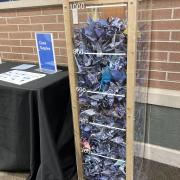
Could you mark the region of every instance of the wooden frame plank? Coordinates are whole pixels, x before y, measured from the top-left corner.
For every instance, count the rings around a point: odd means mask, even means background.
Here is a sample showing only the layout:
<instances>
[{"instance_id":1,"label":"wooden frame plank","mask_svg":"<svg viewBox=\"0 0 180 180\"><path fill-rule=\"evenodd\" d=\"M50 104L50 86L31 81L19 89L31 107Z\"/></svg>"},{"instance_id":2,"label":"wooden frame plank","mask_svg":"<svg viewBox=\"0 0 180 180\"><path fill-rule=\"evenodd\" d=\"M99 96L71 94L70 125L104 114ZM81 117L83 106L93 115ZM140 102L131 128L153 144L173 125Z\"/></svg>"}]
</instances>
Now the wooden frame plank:
<instances>
[{"instance_id":1,"label":"wooden frame plank","mask_svg":"<svg viewBox=\"0 0 180 180\"><path fill-rule=\"evenodd\" d=\"M126 137L127 135L126 144L127 142L126 151L126 171L127 173L126 180L133 180L133 171L134 149L134 117L135 93L136 71L136 58L137 26L137 0L113 0L115 1L109 0L89 0L91 1L86 1L86 3L95 5L102 4L126 3L128 3L128 50L127 54L128 54L127 77L127 118L126 116L127 124L127 132ZM74 130L75 141L76 151L76 156L78 175L79 179L82 180L84 179L83 174L82 158L80 137L79 116L79 110L78 99L76 91L77 80L75 76L76 68L73 56L73 51L71 26L70 17L69 6L69 2L77 2L76 0L74 1L64 0L63 6L66 37L66 43L68 44L67 48L68 56L68 62L70 79L71 89L72 108L73 112Z\"/></svg>"},{"instance_id":2,"label":"wooden frame plank","mask_svg":"<svg viewBox=\"0 0 180 180\"><path fill-rule=\"evenodd\" d=\"M127 106L126 104L127 115L126 119L127 123L127 131L126 138L127 136L126 143L126 174L127 172L126 180L133 180L133 172L134 152L134 120L135 100L135 93L136 73L136 58L137 52L136 54L137 30L137 0L129 0L128 5L128 53L127 51L128 56L127 75Z\"/></svg>"},{"instance_id":3,"label":"wooden frame plank","mask_svg":"<svg viewBox=\"0 0 180 180\"><path fill-rule=\"evenodd\" d=\"M73 115L74 133L75 144L76 152L76 160L77 164L78 178L81 180L83 180L83 172L82 161L81 144L80 139L81 141L80 134L79 118L79 114L78 97L76 91L77 80L75 76L76 68L74 61L73 54L72 32L71 29L70 15L69 8L70 10L69 4L69 0L64 0L63 7L64 15L65 31L67 48L69 74L70 85L71 95L71 99Z\"/></svg>"},{"instance_id":4,"label":"wooden frame plank","mask_svg":"<svg viewBox=\"0 0 180 180\"><path fill-rule=\"evenodd\" d=\"M97 4L95 5L102 4L108 4L123 3L128 3L129 0L85 0L85 1L87 5L90 4ZM83 0L70 0L69 2L73 3L74 2L83 2Z\"/></svg>"}]
</instances>

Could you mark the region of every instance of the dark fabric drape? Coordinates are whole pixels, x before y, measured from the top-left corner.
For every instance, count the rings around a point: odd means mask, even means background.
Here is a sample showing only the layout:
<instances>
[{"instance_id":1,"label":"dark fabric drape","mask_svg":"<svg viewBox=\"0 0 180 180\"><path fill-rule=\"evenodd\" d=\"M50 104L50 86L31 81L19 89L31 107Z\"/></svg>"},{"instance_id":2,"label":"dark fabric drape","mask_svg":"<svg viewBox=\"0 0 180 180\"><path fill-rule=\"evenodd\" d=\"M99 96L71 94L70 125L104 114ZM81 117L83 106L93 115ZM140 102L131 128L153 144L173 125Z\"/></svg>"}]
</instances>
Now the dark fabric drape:
<instances>
[{"instance_id":1,"label":"dark fabric drape","mask_svg":"<svg viewBox=\"0 0 180 180\"><path fill-rule=\"evenodd\" d=\"M26 171L30 170L30 175L27 180L70 180L74 174L76 170L73 130L72 116L71 109L68 75L68 73L63 71L52 75L48 75L44 78L19 86L14 85L0 81L0 170L11 171ZM2 71L0 66L0 72L7 70L12 66L18 65L11 63L6 63Z\"/></svg>"}]
</instances>

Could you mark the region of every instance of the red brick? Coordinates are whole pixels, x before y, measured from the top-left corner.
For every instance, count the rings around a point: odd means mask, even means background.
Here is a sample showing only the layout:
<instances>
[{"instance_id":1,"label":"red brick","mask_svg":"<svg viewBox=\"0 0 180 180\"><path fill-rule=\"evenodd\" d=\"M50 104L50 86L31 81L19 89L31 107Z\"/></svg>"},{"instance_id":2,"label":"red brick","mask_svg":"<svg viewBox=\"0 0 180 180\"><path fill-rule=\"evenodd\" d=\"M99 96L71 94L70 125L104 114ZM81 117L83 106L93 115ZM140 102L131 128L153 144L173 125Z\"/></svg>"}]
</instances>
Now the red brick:
<instances>
[{"instance_id":1,"label":"red brick","mask_svg":"<svg viewBox=\"0 0 180 180\"><path fill-rule=\"evenodd\" d=\"M151 48L152 50L165 51L180 51L180 43L172 42L164 42L166 43L162 42L152 42L151 44Z\"/></svg>"},{"instance_id":2,"label":"red brick","mask_svg":"<svg viewBox=\"0 0 180 180\"><path fill-rule=\"evenodd\" d=\"M44 24L44 30L47 31L64 31L64 24Z\"/></svg>"},{"instance_id":3,"label":"red brick","mask_svg":"<svg viewBox=\"0 0 180 180\"><path fill-rule=\"evenodd\" d=\"M56 23L56 16L54 15L51 16L51 15L47 16L38 16L30 17L31 21L32 24L45 23Z\"/></svg>"},{"instance_id":4,"label":"red brick","mask_svg":"<svg viewBox=\"0 0 180 180\"><path fill-rule=\"evenodd\" d=\"M60 53L60 49L59 48L55 48L55 55L57 56L58 55L59 57Z\"/></svg>"},{"instance_id":5,"label":"red brick","mask_svg":"<svg viewBox=\"0 0 180 180\"><path fill-rule=\"evenodd\" d=\"M170 9L161 10L157 9L159 10L153 10L152 13L152 18L153 20L164 19L171 19L172 10Z\"/></svg>"},{"instance_id":6,"label":"red brick","mask_svg":"<svg viewBox=\"0 0 180 180\"><path fill-rule=\"evenodd\" d=\"M170 71L179 72L180 68L180 63L170 63L156 62L151 62L150 65L150 69L153 70L168 71Z\"/></svg>"},{"instance_id":7,"label":"red brick","mask_svg":"<svg viewBox=\"0 0 180 180\"><path fill-rule=\"evenodd\" d=\"M147 88L149 83L148 84L148 80L144 79L136 79L136 83L137 87L138 87L145 88L143 87ZM140 98L142 95L138 94Z\"/></svg>"},{"instance_id":8,"label":"red brick","mask_svg":"<svg viewBox=\"0 0 180 180\"><path fill-rule=\"evenodd\" d=\"M46 15L53 14L63 14L63 10L62 7L58 6L55 7L54 5L53 7L43 8L42 10L42 14Z\"/></svg>"},{"instance_id":9,"label":"red brick","mask_svg":"<svg viewBox=\"0 0 180 180\"><path fill-rule=\"evenodd\" d=\"M18 32L20 33L9 33L9 38L12 39L31 39L31 33L25 32L26 33L22 32Z\"/></svg>"},{"instance_id":10,"label":"red brick","mask_svg":"<svg viewBox=\"0 0 180 180\"><path fill-rule=\"evenodd\" d=\"M30 24L30 22L29 17L16 17L14 18L7 18L7 23L10 24Z\"/></svg>"},{"instance_id":11,"label":"red brick","mask_svg":"<svg viewBox=\"0 0 180 180\"><path fill-rule=\"evenodd\" d=\"M6 19L4 18L0 18L0 24L6 24Z\"/></svg>"},{"instance_id":12,"label":"red brick","mask_svg":"<svg viewBox=\"0 0 180 180\"><path fill-rule=\"evenodd\" d=\"M174 10L174 14L173 18L175 19L179 19L180 17L180 9L176 9Z\"/></svg>"},{"instance_id":13,"label":"red brick","mask_svg":"<svg viewBox=\"0 0 180 180\"><path fill-rule=\"evenodd\" d=\"M64 16L62 15L58 15L58 23L64 23Z\"/></svg>"},{"instance_id":14,"label":"red brick","mask_svg":"<svg viewBox=\"0 0 180 180\"><path fill-rule=\"evenodd\" d=\"M151 7L151 1L147 1L149 0L145 1L139 1L138 4L138 9L150 9Z\"/></svg>"},{"instance_id":15,"label":"red brick","mask_svg":"<svg viewBox=\"0 0 180 180\"><path fill-rule=\"evenodd\" d=\"M180 4L179 0L153 0L152 3L152 8L155 9L162 8L166 8L179 7L180 5ZM146 5L146 0L145 3Z\"/></svg>"},{"instance_id":16,"label":"red brick","mask_svg":"<svg viewBox=\"0 0 180 180\"><path fill-rule=\"evenodd\" d=\"M18 31L18 26L16 25L0 25L0 32L7 32Z\"/></svg>"},{"instance_id":17,"label":"red brick","mask_svg":"<svg viewBox=\"0 0 180 180\"><path fill-rule=\"evenodd\" d=\"M66 41L64 40L54 40L54 45L57 47L65 47L66 45Z\"/></svg>"},{"instance_id":18,"label":"red brick","mask_svg":"<svg viewBox=\"0 0 180 180\"><path fill-rule=\"evenodd\" d=\"M41 13L41 9L39 8L27 8L29 9L25 8L27 9L18 9L17 12L17 16L31 16L40 15Z\"/></svg>"},{"instance_id":19,"label":"red brick","mask_svg":"<svg viewBox=\"0 0 180 180\"><path fill-rule=\"evenodd\" d=\"M19 53L33 53L33 48L31 47L12 47L12 52Z\"/></svg>"},{"instance_id":20,"label":"red brick","mask_svg":"<svg viewBox=\"0 0 180 180\"><path fill-rule=\"evenodd\" d=\"M62 48L64 49L60 48L60 55L63 56L67 56L67 49Z\"/></svg>"},{"instance_id":21,"label":"red brick","mask_svg":"<svg viewBox=\"0 0 180 180\"><path fill-rule=\"evenodd\" d=\"M150 60L150 53L147 51L145 51L141 50L143 51L138 50L137 52L138 56L137 57L138 61L143 61Z\"/></svg>"},{"instance_id":22,"label":"red brick","mask_svg":"<svg viewBox=\"0 0 180 180\"><path fill-rule=\"evenodd\" d=\"M57 32L52 32L54 40L55 39L59 39L59 33Z\"/></svg>"},{"instance_id":23,"label":"red brick","mask_svg":"<svg viewBox=\"0 0 180 180\"><path fill-rule=\"evenodd\" d=\"M0 46L0 51L3 52L11 52L11 48L8 46Z\"/></svg>"},{"instance_id":24,"label":"red brick","mask_svg":"<svg viewBox=\"0 0 180 180\"><path fill-rule=\"evenodd\" d=\"M58 33L59 35L60 40L61 39L65 39L65 32L60 32Z\"/></svg>"},{"instance_id":25,"label":"red brick","mask_svg":"<svg viewBox=\"0 0 180 180\"><path fill-rule=\"evenodd\" d=\"M87 22L88 14L86 13L79 13L78 18L80 23L81 22Z\"/></svg>"},{"instance_id":26,"label":"red brick","mask_svg":"<svg viewBox=\"0 0 180 180\"><path fill-rule=\"evenodd\" d=\"M180 82L180 73L168 73L168 80L171 81L176 81Z\"/></svg>"},{"instance_id":27,"label":"red brick","mask_svg":"<svg viewBox=\"0 0 180 180\"><path fill-rule=\"evenodd\" d=\"M21 40L21 45L24 46L36 46L36 44L35 40Z\"/></svg>"},{"instance_id":28,"label":"red brick","mask_svg":"<svg viewBox=\"0 0 180 180\"><path fill-rule=\"evenodd\" d=\"M172 32L172 37L171 35L172 40L176 41L180 41L180 31L178 32Z\"/></svg>"},{"instance_id":29,"label":"red brick","mask_svg":"<svg viewBox=\"0 0 180 180\"><path fill-rule=\"evenodd\" d=\"M56 62L59 64L63 63L61 64L67 64L68 61L66 56L56 56Z\"/></svg>"},{"instance_id":30,"label":"red brick","mask_svg":"<svg viewBox=\"0 0 180 180\"><path fill-rule=\"evenodd\" d=\"M146 50L150 49L150 42L144 41L145 42L141 41L138 41L138 53L140 51L144 51L145 49L146 46Z\"/></svg>"},{"instance_id":31,"label":"red brick","mask_svg":"<svg viewBox=\"0 0 180 180\"><path fill-rule=\"evenodd\" d=\"M151 41L151 33L149 32L140 32L140 30L138 34L141 34L139 35L143 37L139 40L138 38L138 41L142 42L140 41L144 42L142 41Z\"/></svg>"},{"instance_id":32,"label":"red brick","mask_svg":"<svg viewBox=\"0 0 180 180\"><path fill-rule=\"evenodd\" d=\"M8 33L0 33L0 39L8 39Z\"/></svg>"},{"instance_id":33,"label":"red brick","mask_svg":"<svg viewBox=\"0 0 180 180\"><path fill-rule=\"evenodd\" d=\"M20 46L20 40L7 40L1 39L0 41L0 45L7 45L12 46L10 45L16 46Z\"/></svg>"},{"instance_id":34,"label":"red brick","mask_svg":"<svg viewBox=\"0 0 180 180\"><path fill-rule=\"evenodd\" d=\"M170 53L170 59L168 59L172 62L180 62L180 53Z\"/></svg>"},{"instance_id":35,"label":"red brick","mask_svg":"<svg viewBox=\"0 0 180 180\"><path fill-rule=\"evenodd\" d=\"M145 21L141 21L143 22L138 22L138 30L143 31L151 31L152 27L152 25L151 21L147 22Z\"/></svg>"},{"instance_id":36,"label":"red brick","mask_svg":"<svg viewBox=\"0 0 180 180\"><path fill-rule=\"evenodd\" d=\"M137 61L137 69L140 70L147 70L149 66L149 62L147 61L140 60L142 61Z\"/></svg>"},{"instance_id":37,"label":"red brick","mask_svg":"<svg viewBox=\"0 0 180 180\"><path fill-rule=\"evenodd\" d=\"M153 61L167 61L167 54L169 53L165 52L151 52L150 59Z\"/></svg>"},{"instance_id":38,"label":"red brick","mask_svg":"<svg viewBox=\"0 0 180 180\"><path fill-rule=\"evenodd\" d=\"M23 54L23 59L27 61L38 61L38 57L37 54Z\"/></svg>"},{"instance_id":39,"label":"red brick","mask_svg":"<svg viewBox=\"0 0 180 180\"><path fill-rule=\"evenodd\" d=\"M180 29L180 21L178 20L173 20L171 21L153 21L152 24L152 29L155 30L175 30Z\"/></svg>"},{"instance_id":40,"label":"red brick","mask_svg":"<svg viewBox=\"0 0 180 180\"><path fill-rule=\"evenodd\" d=\"M149 78L150 79L164 80L166 79L166 72L150 71Z\"/></svg>"},{"instance_id":41,"label":"red brick","mask_svg":"<svg viewBox=\"0 0 180 180\"><path fill-rule=\"evenodd\" d=\"M149 87L162 89L177 90L179 91L180 89L180 83L171 82L163 81L150 80L149 83Z\"/></svg>"},{"instance_id":42,"label":"red brick","mask_svg":"<svg viewBox=\"0 0 180 180\"><path fill-rule=\"evenodd\" d=\"M148 71L144 70L137 70L136 73L136 79L148 79L149 73Z\"/></svg>"},{"instance_id":43,"label":"red brick","mask_svg":"<svg viewBox=\"0 0 180 180\"><path fill-rule=\"evenodd\" d=\"M19 25L19 30L22 31L42 31L43 29L42 25Z\"/></svg>"},{"instance_id":44,"label":"red brick","mask_svg":"<svg viewBox=\"0 0 180 180\"><path fill-rule=\"evenodd\" d=\"M6 60L6 59L9 60L21 60L22 58L22 54L10 53L2 53L2 58Z\"/></svg>"},{"instance_id":45,"label":"red brick","mask_svg":"<svg viewBox=\"0 0 180 180\"><path fill-rule=\"evenodd\" d=\"M165 32L157 31L153 31L151 35L152 35L152 40L155 41L161 40L162 41L166 41L167 40L168 41L170 36L170 32Z\"/></svg>"},{"instance_id":46,"label":"red brick","mask_svg":"<svg viewBox=\"0 0 180 180\"><path fill-rule=\"evenodd\" d=\"M11 10L13 9L9 10L1 10L0 13L0 17L16 17L16 10Z\"/></svg>"},{"instance_id":47,"label":"red brick","mask_svg":"<svg viewBox=\"0 0 180 180\"><path fill-rule=\"evenodd\" d=\"M141 11L138 11L138 21L146 20L150 20L151 19L150 15L152 11L145 10L143 11L139 10Z\"/></svg>"}]
</instances>

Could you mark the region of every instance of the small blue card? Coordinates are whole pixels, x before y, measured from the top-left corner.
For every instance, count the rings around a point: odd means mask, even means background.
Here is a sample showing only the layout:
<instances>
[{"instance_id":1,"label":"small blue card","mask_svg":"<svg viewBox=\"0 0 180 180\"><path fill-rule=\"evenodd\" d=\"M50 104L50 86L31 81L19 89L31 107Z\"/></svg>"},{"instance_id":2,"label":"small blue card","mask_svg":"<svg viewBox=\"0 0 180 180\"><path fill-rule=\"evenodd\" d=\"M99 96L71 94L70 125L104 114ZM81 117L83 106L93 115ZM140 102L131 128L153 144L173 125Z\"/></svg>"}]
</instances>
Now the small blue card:
<instances>
[{"instance_id":1,"label":"small blue card","mask_svg":"<svg viewBox=\"0 0 180 180\"><path fill-rule=\"evenodd\" d=\"M55 56L54 47L53 38L52 33L37 33L35 34L36 40L36 45L38 53L38 57L39 61L40 71L48 72L57 72L57 68Z\"/></svg>"}]
</instances>

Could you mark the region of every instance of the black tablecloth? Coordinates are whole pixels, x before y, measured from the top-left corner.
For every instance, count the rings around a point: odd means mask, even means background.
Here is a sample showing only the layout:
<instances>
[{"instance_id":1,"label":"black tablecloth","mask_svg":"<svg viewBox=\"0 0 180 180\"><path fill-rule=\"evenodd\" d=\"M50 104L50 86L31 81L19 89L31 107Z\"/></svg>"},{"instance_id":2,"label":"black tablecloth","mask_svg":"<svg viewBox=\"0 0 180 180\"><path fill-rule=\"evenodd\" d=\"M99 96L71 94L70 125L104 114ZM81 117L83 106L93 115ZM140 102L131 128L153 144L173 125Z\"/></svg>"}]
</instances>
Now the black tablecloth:
<instances>
[{"instance_id":1,"label":"black tablecloth","mask_svg":"<svg viewBox=\"0 0 180 180\"><path fill-rule=\"evenodd\" d=\"M67 71L64 71L49 75L40 79L25 84L20 86L5 82L0 81L0 171L30 171L31 174L28 180L56 180L71 179L75 171L75 155L74 148L73 129L71 111L68 77ZM12 70L9 68L12 68L20 63L12 63L8 62L0 65L0 73ZM26 70L33 72L37 67Z\"/></svg>"}]
</instances>

